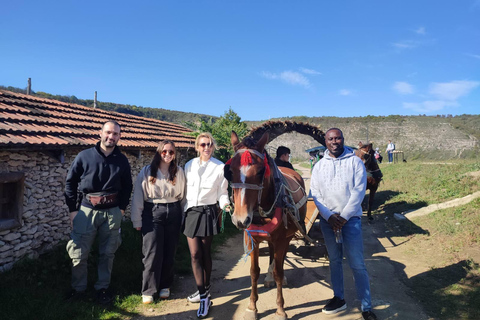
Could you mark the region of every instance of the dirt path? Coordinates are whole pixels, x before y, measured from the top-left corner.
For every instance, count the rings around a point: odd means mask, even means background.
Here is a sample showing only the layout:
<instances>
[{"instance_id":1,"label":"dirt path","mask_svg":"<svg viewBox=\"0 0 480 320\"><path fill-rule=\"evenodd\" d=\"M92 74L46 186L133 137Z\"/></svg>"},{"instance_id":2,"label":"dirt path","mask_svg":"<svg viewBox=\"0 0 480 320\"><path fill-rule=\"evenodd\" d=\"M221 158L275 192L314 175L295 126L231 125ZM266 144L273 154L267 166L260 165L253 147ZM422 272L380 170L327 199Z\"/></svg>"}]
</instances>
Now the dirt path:
<instances>
[{"instance_id":1,"label":"dirt path","mask_svg":"<svg viewBox=\"0 0 480 320\"><path fill-rule=\"evenodd\" d=\"M324 258L325 248L321 246L305 246L299 241L292 241L285 263L285 267L288 284L284 289L286 311L290 319L331 319L354 320L362 319L359 307L360 303L356 298L354 283L349 267L345 264L345 282L347 310L336 315L326 315L321 313L321 308L333 295L329 282L329 274L328 261ZM372 296L374 309L379 319L429 319L417 302L409 296L409 291L399 279L405 275L404 271L407 265L395 256L399 254L383 232L380 224L367 224L365 219L363 226L366 264L370 275ZM207 319L242 319L249 300L250 288L250 277L249 273L250 259L238 261L243 256L242 234L230 239L218 252L213 263L212 288L213 307ZM187 302L186 297L196 290L192 276L179 278L172 290L172 297L167 302L147 307L141 307L143 315L134 319L166 319L173 320L196 319L196 311L199 305ZM259 288L259 319L273 319L276 308L276 289L266 288L261 284ZM268 256L265 243L261 248L260 265L261 269L260 284L263 283L268 262ZM317 221L310 234L313 238L320 239L321 235ZM307 185L309 185L309 169L299 168L303 170ZM418 272L423 272L420 265Z\"/></svg>"}]
</instances>

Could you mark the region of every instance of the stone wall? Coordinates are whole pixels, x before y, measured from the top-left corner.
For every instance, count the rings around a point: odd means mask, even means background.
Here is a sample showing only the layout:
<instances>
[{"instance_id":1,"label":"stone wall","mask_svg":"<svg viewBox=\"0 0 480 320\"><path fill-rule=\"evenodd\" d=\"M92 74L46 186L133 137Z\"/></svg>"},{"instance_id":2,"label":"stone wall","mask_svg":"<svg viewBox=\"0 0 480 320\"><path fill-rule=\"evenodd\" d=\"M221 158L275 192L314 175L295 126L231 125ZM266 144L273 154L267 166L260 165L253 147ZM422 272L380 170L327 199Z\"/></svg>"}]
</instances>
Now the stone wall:
<instances>
[{"instance_id":1,"label":"stone wall","mask_svg":"<svg viewBox=\"0 0 480 320\"><path fill-rule=\"evenodd\" d=\"M78 148L65 149L64 160L63 164L52 154L48 151L26 151L4 150L0 151L0 173L11 172L24 172L25 176L23 207L22 226L8 230L0 231L0 272L10 269L15 262L26 256L36 258L40 254L51 249L60 242L68 239L71 231L68 211L64 197L64 191L66 175L71 163L77 154L84 149ZM135 180L142 167L150 163L155 151L142 151L139 157L124 151L129 160L132 170L132 179ZM179 150L180 154L179 162L182 167L187 160L192 157L191 150ZM129 208L127 208L126 216L130 215Z\"/></svg>"},{"instance_id":2,"label":"stone wall","mask_svg":"<svg viewBox=\"0 0 480 320\"><path fill-rule=\"evenodd\" d=\"M367 124L362 122L349 122L345 119L339 118L337 122L328 122L317 124L321 129L325 131L332 127L337 127L343 130L346 145L357 147L359 141L366 142L368 133L368 140L384 154L389 139L395 143L397 150L403 151L406 159L435 159L440 160L466 157L478 153L479 143L475 137L466 134L459 130L454 128L448 122L441 122L433 118L408 119L397 122L372 122ZM291 158L298 160L305 160L309 158L305 150L321 145L309 136L296 133L282 134L267 145L271 156L275 157L276 148L281 145L291 148Z\"/></svg>"}]
</instances>

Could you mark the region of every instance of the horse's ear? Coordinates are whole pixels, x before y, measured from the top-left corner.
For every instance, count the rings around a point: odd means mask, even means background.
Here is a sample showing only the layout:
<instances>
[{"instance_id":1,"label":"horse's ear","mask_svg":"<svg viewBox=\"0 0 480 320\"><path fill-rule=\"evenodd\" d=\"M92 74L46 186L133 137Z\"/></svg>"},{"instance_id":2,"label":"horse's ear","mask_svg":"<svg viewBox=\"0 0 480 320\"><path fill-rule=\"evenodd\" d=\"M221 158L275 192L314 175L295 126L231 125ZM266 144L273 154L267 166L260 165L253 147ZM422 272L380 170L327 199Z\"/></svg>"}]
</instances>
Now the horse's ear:
<instances>
[{"instance_id":1,"label":"horse's ear","mask_svg":"<svg viewBox=\"0 0 480 320\"><path fill-rule=\"evenodd\" d=\"M235 148L235 147L239 142L238 136L235 131L232 130L231 135L231 142L233 147Z\"/></svg>"},{"instance_id":2,"label":"horse's ear","mask_svg":"<svg viewBox=\"0 0 480 320\"><path fill-rule=\"evenodd\" d=\"M258 142L257 145L257 150L260 150L258 151L263 152L264 149L266 144L268 143L269 135L268 131L266 131L262 136Z\"/></svg>"}]
</instances>

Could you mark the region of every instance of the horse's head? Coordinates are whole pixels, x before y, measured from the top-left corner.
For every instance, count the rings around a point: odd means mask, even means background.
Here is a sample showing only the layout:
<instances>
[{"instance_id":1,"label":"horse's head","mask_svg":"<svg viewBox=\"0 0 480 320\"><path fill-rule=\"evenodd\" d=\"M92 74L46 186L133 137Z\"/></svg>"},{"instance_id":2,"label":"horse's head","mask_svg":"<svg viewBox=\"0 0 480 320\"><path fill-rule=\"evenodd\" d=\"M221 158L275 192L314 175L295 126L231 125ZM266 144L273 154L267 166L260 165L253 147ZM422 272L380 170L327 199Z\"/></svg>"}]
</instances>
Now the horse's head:
<instances>
[{"instance_id":1,"label":"horse's head","mask_svg":"<svg viewBox=\"0 0 480 320\"><path fill-rule=\"evenodd\" d=\"M372 143L368 143L370 144L364 144L360 145L359 143L359 147L356 151L355 149L355 154L363 161L366 167L371 163L375 161L374 158L374 152Z\"/></svg>"},{"instance_id":2,"label":"horse's head","mask_svg":"<svg viewBox=\"0 0 480 320\"><path fill-rule=\"evenodd\" d=\"M258 142L251 138L247 137L240 142L236 133L232 130L231 137L231 142L234 148L235 153L229 162L230 166L229 170L226 174L229 178L233 192L234 211L232 215L232 221L235 226L240 229L245 229L249 227L252 222L254 212L260 211L260 204L264 187L264 179L270 175L270 170L267 157L264 151L265 146L268 141L268 133L264 133Z\"/></svg>"}]
</instances>

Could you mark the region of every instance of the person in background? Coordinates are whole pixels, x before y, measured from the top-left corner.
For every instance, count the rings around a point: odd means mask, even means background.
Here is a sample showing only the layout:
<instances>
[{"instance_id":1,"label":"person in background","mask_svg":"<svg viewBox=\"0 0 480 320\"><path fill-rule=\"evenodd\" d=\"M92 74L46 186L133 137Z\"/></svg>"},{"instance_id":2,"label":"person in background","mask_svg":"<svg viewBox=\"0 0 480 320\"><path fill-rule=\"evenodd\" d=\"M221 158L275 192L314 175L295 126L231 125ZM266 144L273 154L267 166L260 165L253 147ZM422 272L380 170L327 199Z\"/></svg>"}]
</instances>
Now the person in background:
<instances>
[{"instance_id":1,"label":"person in background","mask_svg":"<svg viewBox=\"0 0 480 320\"><path fill-rule=\"evenodd\" d=\"M388 159L389 163L392 163L393 161L393 152L395 149L395 144L390 140L389 139L387 146L386 151L388 155Z\"/></svg>"},{"instance_id":2,"label":"person in background","mask_svg":"<svg viewBox=\"0 0 480 320\"><path fill-rule=\"evenodd\" d=\"M97 234L99 242L98 277L94 286L97 292L96 301L101 304L107 304L112 301L113 296L109 289L115 253L121 243L121 235L120 230L122 218L129 202L132 189L131 169L127 158L121 152L117 146L120 136L121 126L114 120L105 122L100 131L100 140L94 147L81 151L74 160L67 175L65 189L65 195L66 203L69 209L72 229L71 238L66 248L72 261L72 290L66 298L82 298L87 288L87 262L90 250Z\"/></svg>"},{"instance_id":3,"label":"person in background","mask_svg":"<svg viewBox=\"0 0 480 320\"><path fill-rule=\"evenodd\" d=\"M381 156L378 146L375 150L374 156L376 160L380 163L382 162L383 158L383 156Z\"/></svg>"},{"instance_id":4,"label":"person in background","mask_svg":"<svg viewBox=\"0 0 480 320\"><path fill-rule=\"evenodd\" d=\"M290 149L284 146L279 146L276 152L276 157L274 160L277 166L281 167L285 167L289 168L293 170L293 166L292 165L289 161L290 153L291 153Z\"/></svg>"},{"instance_id":5,"label":"person in background","mask_svg":"<svg viewBox=\"0 0 480 320\"><path fill-rule=\"evenodd\" d=\"M174 260L179 238L183 213L181 206L185 191L185 178L183 170L177 166L175 143L169 140L163 140L159 145L150 165L145 166L139 173L135 183L135 187L132 199L131 218L134 228L142 232L143 245L142 247L144 267L142 285L142 300L145 305L154 302L154 298L158 293L160 299L167 299L170 295L170 289L174 276Z\"/></svg>"},{"instance_id":6,"label":"person in background","mask_svg":"<svg viewBox=\"0 0 480 320\"><path fill-rule=\"evenodd\" d=\"M185 213L184 231L190 251L192 268L196 284L198 290L187 298L188 302L201 303L197 312L197 318L205 318L208 314L211 303L211 279L212 265L211 246L214 235L218 234L220 229L218 203L223 210L231 211L228 193L228 183L224 176L224 163L212 157L215 146L215 141L210 133L202 133L196 138L195 147L199 156L189 161L185 166L185 174L187 183Z\"/></svg>"},{"instance_id":7,"label":"person in background","mask_svg":"<svg viewBox=\"0 0 480 320\"><path fill-rule=\"evenodd\" d=\"M330 128L325 135L325 139L327 150L323 158L314 166L311 178L311 190L313 199L320 213L320 224L329 257L331 279L334 296L323 308L322 312L328 314L334 314L346 309L346 303L344 299L344 286L342 261L344 252L352 271L358 298L361 303L362 316L364 320L376 320L377 318L372 310L369 278L364 261L363 250L363 241L361 224L362 210L361 204L365 195L367 175L365 167L361 159L357 157L351 148L344 146L344 139L342 131L337 128Z\"/></svg>"}]
</instances>

